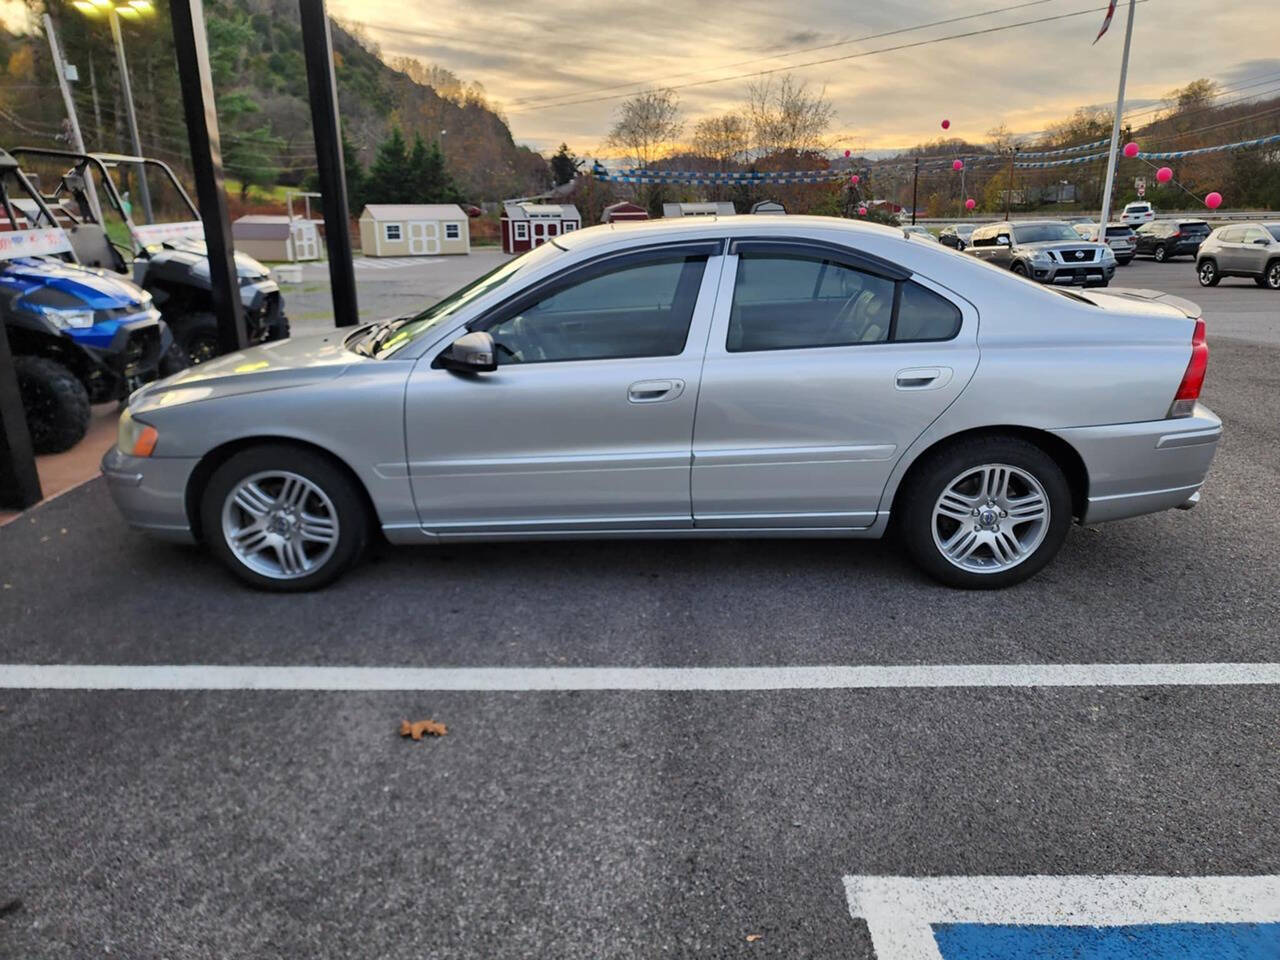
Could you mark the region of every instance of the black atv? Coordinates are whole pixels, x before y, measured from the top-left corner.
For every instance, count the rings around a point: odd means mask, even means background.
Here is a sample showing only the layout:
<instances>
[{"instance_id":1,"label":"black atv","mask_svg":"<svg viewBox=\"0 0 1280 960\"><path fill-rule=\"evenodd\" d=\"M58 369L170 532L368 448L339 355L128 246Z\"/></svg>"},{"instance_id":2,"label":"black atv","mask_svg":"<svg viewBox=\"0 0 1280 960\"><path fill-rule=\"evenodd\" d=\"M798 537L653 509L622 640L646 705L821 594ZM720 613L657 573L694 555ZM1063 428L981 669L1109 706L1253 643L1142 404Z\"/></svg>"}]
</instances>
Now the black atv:
<instances>
[{"instance_id":1,"label":"black atv","mask_svg":"<svg viewBox=\"0 0 1280 960\"><path fill-rule=\"evenodd\" d=\"M37 453L61 452L75 445L85 435L90 419L90 404L125 399L133 390L157 377L163 355L172 348L172 338L149 294L125 278L76 264L70 240L13 158L0 149L0 315L9 343L32 442Z\"/></svg>"},{"instance_id":2,"label":"black atv","mask_svg":"<svg viewBox=\"0 0 1280 960\"><path fill-rule=\"evenodd\" d=\"M172 331L176 347L166 362L166 368L201 363L219 354L218 330L212 304L212 287L202 225L196 207L168 165L153 159L103 154L83 154L38 148L17 148L14 156L62 161L70 165L58 178L57 188L43 196L65 228L81 263L127 274L131 261L134 281L148 291ZM237 250L235 261L249 344L288 338L289 328L280 289L263 264ZM164 197L171 220L164 222L135 224L131 208L122 197L112 170L148 171L158 204ZM117 214L131 241L129 248L113 239L105 227L102 204Z\"/></svg>"}]
</instances>

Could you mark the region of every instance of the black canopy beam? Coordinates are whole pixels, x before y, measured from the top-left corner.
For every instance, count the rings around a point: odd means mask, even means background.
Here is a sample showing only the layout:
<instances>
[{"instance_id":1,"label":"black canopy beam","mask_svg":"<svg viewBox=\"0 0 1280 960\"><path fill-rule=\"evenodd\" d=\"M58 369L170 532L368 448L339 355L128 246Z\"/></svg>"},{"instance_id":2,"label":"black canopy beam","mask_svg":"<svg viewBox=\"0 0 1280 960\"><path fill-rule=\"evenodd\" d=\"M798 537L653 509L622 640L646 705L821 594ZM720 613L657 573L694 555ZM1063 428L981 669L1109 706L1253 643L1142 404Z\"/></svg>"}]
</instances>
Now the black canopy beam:
<instances>
[{"instance_id":1,"label":"black canopy beam","mask_svg":"<svg viewBox=\"0 0 1280 960\"><path fill-rule=\"evenodd\" d=\"M335 326L350 326L358 323L358 309L349 226L349 214L330 26L323 0L299 0L304 53L307 74L326 240Z\"/></svg>"}]
</instances>

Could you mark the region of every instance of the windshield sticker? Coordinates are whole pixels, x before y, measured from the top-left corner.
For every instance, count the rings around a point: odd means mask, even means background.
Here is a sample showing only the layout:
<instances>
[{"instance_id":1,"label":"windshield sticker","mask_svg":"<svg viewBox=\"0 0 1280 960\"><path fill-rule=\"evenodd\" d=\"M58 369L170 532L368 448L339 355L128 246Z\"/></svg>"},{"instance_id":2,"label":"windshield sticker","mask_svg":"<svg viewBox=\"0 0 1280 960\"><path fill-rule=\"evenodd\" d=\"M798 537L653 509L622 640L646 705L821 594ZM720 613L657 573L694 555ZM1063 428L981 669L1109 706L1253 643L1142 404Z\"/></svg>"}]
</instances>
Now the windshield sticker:
<instances>
[{"instance_id":1,"label":"windshield sticker","mask_svg":"<svg viewBox=\"0 0 1280 960\"><path fill-rule=\"evenodd\" d=\"M6 232L0 232L0 259L13 259L21 257L56 254L70 252L72 248L66 233L61 229L45 228L41 229Z\"/></svg>"},{"instance_id":2,"label":"windshield sticker","mask_svg":"<svg viewBox=\"0 0 1280 960\"><path fill-rule=\"evenodd\" d=\"M133 226L133 233L136 240L144 246L163 242L167 240L182 239L203 239L204 235L203 224L199 221L189 221L187 222L151 224Z\"/></svg>"}]
</instances>

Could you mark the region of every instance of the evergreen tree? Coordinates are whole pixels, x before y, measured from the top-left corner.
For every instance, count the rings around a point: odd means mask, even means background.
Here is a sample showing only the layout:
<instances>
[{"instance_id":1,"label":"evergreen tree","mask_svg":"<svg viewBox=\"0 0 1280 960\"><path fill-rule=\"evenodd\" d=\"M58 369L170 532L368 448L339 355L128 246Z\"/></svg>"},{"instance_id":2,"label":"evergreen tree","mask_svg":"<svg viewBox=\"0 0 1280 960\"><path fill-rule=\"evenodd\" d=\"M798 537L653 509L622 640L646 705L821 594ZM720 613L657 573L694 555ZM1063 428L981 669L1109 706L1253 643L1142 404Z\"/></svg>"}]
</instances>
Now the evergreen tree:
<instances>
[{"instance_id":1,"label":"evergreen tree","mask_svg":"<svg viewBox=\"0 0 1280 960\"><path fill-rule=\"evenodd\" d=\"M412 203L444 203L457 202L462 198L447 170L444 156L438 143L434 142L428 147L421 136L417 134L409 161Z\"/></svg>"},{"instance_id":2,"label":"evergreen tree","mask_svg":"<svg viewBox=\"0 0 1280 960\"><path fill-rule=\"evenodd\" d=\"M342 137L343 158L347 189L348 209L351 216L359 217L365 203L365 187L367 175L360 160L358 150L343 132ZM303 189L313 192L321 191L318 171L312 170L306 176L303 182Z\"/></svg>"},{"instance_id":3,"label":"evergreen tree","mask_svg":"<svg viewBox=\"0 0 1280 960\"><path fill-rule=\"evenodd\" d=\"M571 153L566 143L562 143L551 159L550 164L555 185L562 185L571 182L577 175L584 162Z\"/></svg>"},{"instance_id":4,"label":"evergreen tree","mask_svg":"<svg viewBox=\"0 0 1280 960\"><path fill-rule=\"evenodd\" d=\"M390 136L380 145L364 185L365 192L364 203L400 203L413 202L410 165L404 138L398 127L393 127Z\"/></svg>"}]
</instances>

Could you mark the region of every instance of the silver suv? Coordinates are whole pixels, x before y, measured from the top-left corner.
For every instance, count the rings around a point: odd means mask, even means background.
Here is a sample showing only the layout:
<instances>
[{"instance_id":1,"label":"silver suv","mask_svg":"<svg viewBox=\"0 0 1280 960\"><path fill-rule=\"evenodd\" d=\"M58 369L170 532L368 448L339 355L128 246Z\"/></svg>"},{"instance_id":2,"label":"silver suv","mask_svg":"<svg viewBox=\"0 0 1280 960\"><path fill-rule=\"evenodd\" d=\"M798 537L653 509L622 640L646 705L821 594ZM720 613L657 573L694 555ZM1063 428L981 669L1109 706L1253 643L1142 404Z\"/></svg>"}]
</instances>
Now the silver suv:
<instances>
[{"instance_id":1,"label":"silver suv","mask_svg":"<svg viewBox=\"0 0 1280 960\"><path fill-rule=\"evenodd\" d=\"M1105 244L1083 240L1071 226L1061 221L1040 220L988 224L975 230L965 251L975 257L1041 283L1061 285L1107 286L1116 271L1117 259L1111 248Z\"/></svg>"},{"instance_id":2,"label":"silver suv","mask_svg":"<svg viewBox=\"0 0 1280 960\"><path fill-rule=\"evenodd\" d=\"M1198 278L1202 286L1216 286L1222 278L1232 276L1253 278L1257 285L1280 291L1280 222L1233 224L1217 228L1203 242L1198 250L1196 262Z\"/></svg>"}]
</instances>

